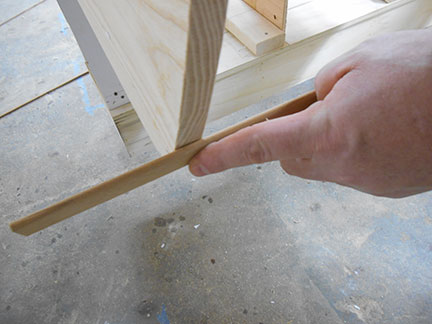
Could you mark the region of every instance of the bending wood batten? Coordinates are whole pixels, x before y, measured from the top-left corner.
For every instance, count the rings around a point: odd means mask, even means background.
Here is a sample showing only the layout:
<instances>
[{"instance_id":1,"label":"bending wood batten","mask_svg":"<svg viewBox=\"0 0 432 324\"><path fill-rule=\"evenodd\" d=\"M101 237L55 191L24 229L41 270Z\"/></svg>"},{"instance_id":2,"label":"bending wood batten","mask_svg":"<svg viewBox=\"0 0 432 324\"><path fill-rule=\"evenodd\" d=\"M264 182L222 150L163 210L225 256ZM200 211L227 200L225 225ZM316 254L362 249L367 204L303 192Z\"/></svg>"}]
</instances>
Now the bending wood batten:
<instances>
[{"instance_id":1,"label":"bending wood batten","mask_svg":"<svg viewBox=\"0 0 432 324\"><path fill-rule=\"evenodd\" d=\"M189 28L183 89L182 100L180 108L180 112L178 129L176 137L175 148L178 148L200 139L204 130L209 108L214 85L222 42L227 8L227 0L191 0L189 16Z\"/></svg>"},{"instance_id":2,"label":"bending wood batten","mask_svg":"<svg viewBox=\"0 0 432 324\"><path fill-rule=\"evenodd\" d=\"M406 29L412 29L425 28L432 24L432 0L400 0L386 5L380 9L352 21L333 28L292 45L282 48L262 57L256 58L246 63L221 73L217 75L208 120L215 120L287 89L294 85L314 77L323 66L365 40L382 33Z\"/></svg>"},{"instance_id":3,"label":"bending wood batten","mask_svg":"<svg viewBox=\"0 0 432 324\"><path fill-rule=\"evenodd\" d=\"M45 228L111 199L172 172L188 164L191 158L207 145L223 138L241 129L266 120L280 117L289 114L295 113L305 109L317 100L314 92L310 92L298 98L245 120L233 126L229 127L206 138L195 142L153 161L100 184L23 218L9 224L11 230L22 235L30 235Z\"/></svg>"}]
</instances>

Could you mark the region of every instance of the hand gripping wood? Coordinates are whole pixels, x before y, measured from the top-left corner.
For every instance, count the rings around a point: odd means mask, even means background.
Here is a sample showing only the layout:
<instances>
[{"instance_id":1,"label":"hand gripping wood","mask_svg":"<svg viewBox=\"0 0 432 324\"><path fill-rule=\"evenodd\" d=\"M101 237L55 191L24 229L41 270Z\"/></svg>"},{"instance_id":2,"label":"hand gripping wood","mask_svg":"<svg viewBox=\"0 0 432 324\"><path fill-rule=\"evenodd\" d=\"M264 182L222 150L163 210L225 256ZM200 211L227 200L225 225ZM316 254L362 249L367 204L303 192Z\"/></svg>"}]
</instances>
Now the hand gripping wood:
<instances>
[{"instance_id":1,"label":"hand gripping wood","mask_svg":"<svg viewBox=\"0 0 432 324\"><path fill-rule=\"evenodd\" d=\"M315 92L310 92L298 98L252 117L203 139L201 139L177 150L116 177L70 197L66 199L18 220L10 223L11 230L17 233L28 236L45 228L109 200L138 187L170 173L188 164L192 157L209 144L219 140L245 127L271 119L298 112L305 109L316 101L316 97Z\"/></svg>"}]
</instances>

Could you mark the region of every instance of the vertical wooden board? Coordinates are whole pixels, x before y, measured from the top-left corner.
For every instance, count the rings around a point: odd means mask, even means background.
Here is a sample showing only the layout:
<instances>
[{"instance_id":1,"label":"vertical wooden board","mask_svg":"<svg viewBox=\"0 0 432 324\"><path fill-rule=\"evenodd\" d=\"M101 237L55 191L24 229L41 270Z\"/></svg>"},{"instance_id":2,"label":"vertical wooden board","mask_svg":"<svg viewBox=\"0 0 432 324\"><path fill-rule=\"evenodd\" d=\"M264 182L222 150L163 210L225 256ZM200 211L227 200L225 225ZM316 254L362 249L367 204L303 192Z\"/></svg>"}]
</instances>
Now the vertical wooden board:
<instances>
[{"instance_id":1,"label":"vertical wooden board","mask_svg":"<svg viewBox=\"0 0 432 324\"><path fill-rule=\"evenodd\" d=\"M222 44L227 6L227 0L192 0L190 10L188 41L186 66L184 78L184 83L178 130L175 147L178 148L200 139L204 130L216 75L220 52Z\"/></svg>"},{"instance_id":2,"label":"vertical wooden board","mask_svg":"<svg viewBox=\"0 0 432 324\"><path fill-rule=\"evenodd\" d=\"M172 151L175 147L183 88L183 81L185 68L189 13L190 1L184 0L79 0L80 5L135 109L141 121L159 152L164 153Z\"/></svg>"},{"instance_id":3,"label":"vertical wooden board","mask_svg":"<svg viewBox=\"0 0 432 324\"><path fill-rule=\"evenodd\" d=\"M276 26L285 32L288 0L242 0L244 1L253 8L265 17Z\"/></svg>"},{"instance_id":4,"label":"vertical wooden board","mask_svg":"<svg viewBox=\"0 0 432 324\"><path fill-rule=\"evenodd\" d=\"M215 79L225 20L227 0L78 0L104 51L112 65L130 100L153 143L160 153L164 154L200 138L204 128Z\"/></svg>"}]
</instances>

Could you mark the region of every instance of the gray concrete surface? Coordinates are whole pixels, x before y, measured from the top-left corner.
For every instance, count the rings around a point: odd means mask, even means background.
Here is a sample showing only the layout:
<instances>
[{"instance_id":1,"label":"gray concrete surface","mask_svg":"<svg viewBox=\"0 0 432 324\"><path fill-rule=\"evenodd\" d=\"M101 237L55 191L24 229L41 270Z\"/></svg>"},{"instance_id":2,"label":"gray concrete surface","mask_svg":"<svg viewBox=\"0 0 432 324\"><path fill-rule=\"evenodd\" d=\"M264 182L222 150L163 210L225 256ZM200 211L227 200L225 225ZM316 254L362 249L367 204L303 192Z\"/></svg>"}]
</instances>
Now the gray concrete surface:
<instances>
[{"instance_id":1,"label":"gray concrete surface","mask_svg":"<svg viewBox=\"0 0 432 324\"><path fill-rule=\"evenodd\" d=\"M59 11L59 8L55 0L47 0L5 24L0 26L1 35L0 40L0 50L2 54L2 61L0 65L0 116L14 108L63 83L82 73L87 71L81 52L63 16ZM8 1L12 3L14 8L20 1ZM1 1L0 8L6 6L5 1Z\"/></svg>"},{"instance_id":2,"label":"gray concrete surface","mask_svg":"<svg viewBox=\"0 0 432 324\"><path fill-rule=\"evenodd\" d=\"M432 322L432 195L428 193L400 200L373 197L331 184L304 180L285 175L276 163L240 168L201 179L195 178L183 169L29 237L12 234L6 224L28 213L123 172L155 156L154 152L140 156L129 157L107 111L101 107L102 101L91 79L87 76L48 95L0 120L0 323L90 323L94 324L175 323L280 323L284 324L329 323L377 323L424 324ZM265 101L237 114L238 119L312 88L309 82L286 93ZM210 129L220 128L228 120L210 125ZM0 53L0 63L5 61L3 49ZM6 37L0 28L0 39ZM25 92L21 86L14 91Z\"/></svg>"}]
</instances>

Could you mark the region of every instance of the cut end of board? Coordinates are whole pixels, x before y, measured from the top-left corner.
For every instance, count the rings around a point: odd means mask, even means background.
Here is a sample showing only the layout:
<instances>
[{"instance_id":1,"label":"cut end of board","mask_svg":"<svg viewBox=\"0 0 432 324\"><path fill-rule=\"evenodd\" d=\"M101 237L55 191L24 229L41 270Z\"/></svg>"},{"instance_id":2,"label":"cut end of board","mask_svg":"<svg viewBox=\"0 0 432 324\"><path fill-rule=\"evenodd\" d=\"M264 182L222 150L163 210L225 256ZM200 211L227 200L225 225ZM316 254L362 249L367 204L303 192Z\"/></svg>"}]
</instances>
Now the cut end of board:
<instances>
[{"instance_id":1,"label":"cut end of board","mask_svg":"<svg viewBox=\"0 0 432 324\"><path fill-rule=\"evenodd\" d=\"M21 225L19 220L9 224L9 226L12 232L25 236L29 236L34 233L33 231L29 231L27 227Z\"/></svg>"}]
</instances>

